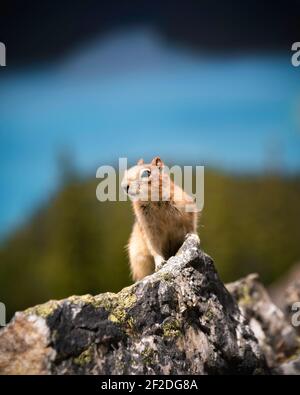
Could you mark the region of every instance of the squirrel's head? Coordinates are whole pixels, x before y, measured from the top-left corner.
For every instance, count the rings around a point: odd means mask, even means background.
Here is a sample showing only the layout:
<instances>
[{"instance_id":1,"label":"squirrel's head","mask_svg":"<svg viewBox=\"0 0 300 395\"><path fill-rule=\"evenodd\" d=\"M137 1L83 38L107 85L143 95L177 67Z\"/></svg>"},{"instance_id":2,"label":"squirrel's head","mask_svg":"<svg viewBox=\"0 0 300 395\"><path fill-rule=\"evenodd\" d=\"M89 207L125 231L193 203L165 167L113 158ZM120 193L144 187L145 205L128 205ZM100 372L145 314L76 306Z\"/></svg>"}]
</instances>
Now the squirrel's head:
<instances>
[{"instance_id":1,"label":"squirrel's head","mask_svg":"<svg viewBox=\"0 0 300 395\"><path fill-rule=\"evenodd\" d=\"M145 164L143 158L139 160L136 165L126 171L123 179L121 185L125 192L133 201L147 201L151 200L154 195L160 194L161 181L162 177L162 172L164 165L163 161L158 157L154 157L151 163Z\"/></svg>"}]
</instances>

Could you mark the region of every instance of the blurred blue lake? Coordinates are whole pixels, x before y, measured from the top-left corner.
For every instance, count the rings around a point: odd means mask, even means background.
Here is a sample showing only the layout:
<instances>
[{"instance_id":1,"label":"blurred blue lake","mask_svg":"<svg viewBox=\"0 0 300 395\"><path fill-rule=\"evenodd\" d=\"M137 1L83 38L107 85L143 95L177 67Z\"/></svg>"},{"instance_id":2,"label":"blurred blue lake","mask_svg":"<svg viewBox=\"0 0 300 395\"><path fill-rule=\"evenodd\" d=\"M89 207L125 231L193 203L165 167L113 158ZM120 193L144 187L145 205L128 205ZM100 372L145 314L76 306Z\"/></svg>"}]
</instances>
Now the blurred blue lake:
<instances>
[{"instance_id":1,"label":"blurred blue lake","mask_svg":"<svg viewBox=\"0 0 300 395\"><path fill-rule=\"evenodd\" d=\"M228 56L193 53L184 48L174 47L163 41L152 29L137 30L116 32L105 37L85 44L55 63L9 72L9 53L5 72L0 69L0 156L1 178L0 236L4 237L26 219L59 185L60 171L57 162L58 155L65 150L71 153L74 162L81 173L94 176L99 165L115 163L119 157L128 157L132 162L143 156L146 160L158 155L173 162L214 166L231 172L262 172L271 164L286 172L298 172L300 167L300 68L292 67L290 58L283 55L237 55Z\"/></svg>"}]
</instances>

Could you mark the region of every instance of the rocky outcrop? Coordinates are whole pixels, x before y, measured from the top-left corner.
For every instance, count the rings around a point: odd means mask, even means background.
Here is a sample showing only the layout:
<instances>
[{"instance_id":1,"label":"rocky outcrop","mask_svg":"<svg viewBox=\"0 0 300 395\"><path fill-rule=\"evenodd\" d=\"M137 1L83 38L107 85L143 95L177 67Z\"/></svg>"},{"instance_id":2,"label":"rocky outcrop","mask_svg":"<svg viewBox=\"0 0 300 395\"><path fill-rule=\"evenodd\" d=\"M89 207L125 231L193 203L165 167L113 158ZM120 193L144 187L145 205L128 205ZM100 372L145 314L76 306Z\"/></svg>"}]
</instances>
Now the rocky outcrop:
<instances>
[{"instance_id":1,"label":"rocky outcrop","mask_svg":"<svg viewBox=\"0 0 300 395\"><path fill-rule=\"evenodd\" d=\"M261 283L257 274L251 274L245 278L233 283L226 285L228 289L237 302L243 315L245 316L248 323L258 341L261 348L268 362L268 366L274 368L284 361L292 357L297 353L300 346L298 338L294 327L287 320L284 314L271 300L266 290Z\"/></svg>"},{"instance_id":2,"label":"rocky outcrop","mask_svg":"<svg viewBox=\"0 0 300 395\"><path fill-rule=\"evenodd\" d=\"M292 322L299 336L300 336L300 281L298 277L298 280L296 280L288 286L284 294L284 299L285 301L283 310L285 314L288 321Z\"/></svg>"},{"instance_id":3,"label":"rocky outcrop","mask_svg":"<svg viewBox=\"0 0 300 395\"><path fill-rule=\"evenodd\" d=\"M212 259L200 249L198 237L190 234L175 257L170 258L161 270L116 294L108 293L95 296L73 296L60 301L51 301L16 314L12 321L0 333L0 373L5 374L219 374L260 374L279 373L278 364L296 354L298 347L296 335L277 309L271 302L257 278L252 276L228 286L229 292L218 277ZM281 338L285 351L281 350Z\"/></svg>"}]
</instances>

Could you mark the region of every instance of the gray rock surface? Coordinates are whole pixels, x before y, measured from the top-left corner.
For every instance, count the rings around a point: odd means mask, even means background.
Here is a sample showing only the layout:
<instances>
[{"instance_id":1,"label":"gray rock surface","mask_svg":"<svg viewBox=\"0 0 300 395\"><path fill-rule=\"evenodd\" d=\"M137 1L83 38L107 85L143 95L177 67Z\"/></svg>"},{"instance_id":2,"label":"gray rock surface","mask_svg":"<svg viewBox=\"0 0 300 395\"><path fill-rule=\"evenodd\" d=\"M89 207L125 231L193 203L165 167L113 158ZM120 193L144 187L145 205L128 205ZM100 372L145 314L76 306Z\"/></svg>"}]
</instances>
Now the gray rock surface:
<instances>
[{"instance_id":1,"label":"gray rock surface","mask_svg":"<svg viewBox=\"0 0 300 395\"><path fill-rule=\"evenodd\" d=\"M241 296L246 289L244 285L253 282L258 286L258 280L246 279L228 286L233 296L228 291L218 277L212 259L200 250L198 236L190 235L175 257L170 258L160 271L125 289L116 294L108 293L98 295L73 296L60 301L51 301L16 314L12 321L0 333L0 373L5 374L230 374L268 374L278 361L276 333L280 334L281 328L266 329L265 324L272 320L264 309L270 301L261 302L248 288L247 295L247 304ZM258 322L255 326L251 320L252 312ZM295 347L293 334L291 334L291 349Z\"/></svg>"},{"instance_id":2,"label":"gray rock surface","mask_svg":"<svg viewBox=\"0 0 300 395\"><path fill-rule=\"evenodd\" d=\"M300 335L300 280L298 279L297 279L288 286L284 294L284 306L283 310L285 314L288 321L292 322L298 334L299 337Z\"/></svg>"},{"instance_id":3,"label":"gray rock surface","mask_svg":"<svg viewBox=\"0 0 300 395\"><path fill-rule=\"evenodd\" d=\"M298 351L300 347L299 340L295 329L287 319L282 311L273 303L266 290L260 281L258 274L252 274L236 282L226 285L228 289L237 302L243 315L246 317L247 322L258 340L261 348L267 360L269 367L274 368L284 361L294 356Z\"/></svg>"}]
</instances>

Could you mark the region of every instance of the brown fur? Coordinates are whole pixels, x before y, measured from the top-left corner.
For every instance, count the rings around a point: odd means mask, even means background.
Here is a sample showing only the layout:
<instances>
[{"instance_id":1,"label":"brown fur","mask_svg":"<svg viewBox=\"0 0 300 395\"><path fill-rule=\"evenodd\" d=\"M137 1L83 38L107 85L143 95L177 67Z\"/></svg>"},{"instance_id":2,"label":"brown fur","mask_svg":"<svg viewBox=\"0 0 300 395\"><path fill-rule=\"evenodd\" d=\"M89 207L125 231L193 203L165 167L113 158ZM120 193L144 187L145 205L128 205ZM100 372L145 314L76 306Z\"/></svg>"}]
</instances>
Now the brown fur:
<instances>
[{"instance_id":1,"label":"brown fur","mask_svg":"<svg viewBox=\"0 0 300 395\"><path fill-rule=\"evenodd\" d=\"M187 212L185 209L187 204L195 207L192 198L170 180L169 176L162 171L164 165L160 158L155 157L150 164L144 164L143 160L139 160L137 165L127 171L122 182L122 186L133 200L133 208L136 220L129 240L128 249L131 270L133 279L138 280L153 272L156 266L160 265L164 261L176 254L188 233L196 233L197 229L197 211ZM170 186L170 199L166 201L162 199L166 191L166 185ZM151 175L144 180L141 176L144 170L149 170ZM157 195L157 201L150 201L151 192ZM180 192L181 196L179 200L175 194L176 190Z\"/></svg>"}]
</instances>

